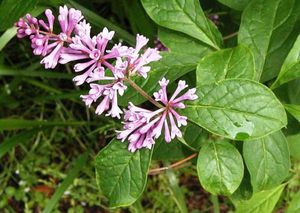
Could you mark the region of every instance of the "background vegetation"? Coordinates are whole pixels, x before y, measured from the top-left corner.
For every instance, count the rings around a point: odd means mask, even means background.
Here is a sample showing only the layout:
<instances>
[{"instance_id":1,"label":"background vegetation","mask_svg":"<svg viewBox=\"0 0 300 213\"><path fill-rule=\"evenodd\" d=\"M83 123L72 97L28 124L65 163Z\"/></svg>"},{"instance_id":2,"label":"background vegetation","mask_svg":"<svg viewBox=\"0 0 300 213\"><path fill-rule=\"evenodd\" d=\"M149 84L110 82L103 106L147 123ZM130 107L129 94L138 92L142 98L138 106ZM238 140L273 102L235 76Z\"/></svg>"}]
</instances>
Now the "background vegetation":
<instances>
[{"instance_id":1,"label":"background vegetation","mask_svg":"<svg viewBox=\"0 0 300 213\"><path fill-rule=\"evenodd\" d=\"M39 63L40 59L32 55L29 41L20 40L15 37L16 29L11 27L18 18L28 12L38 16L47 8L57 10L58 6L66 4L82 11L87 19L92 25L94 34L101 30L104 26L116 31L118 39L130 44L134 43L136 33L140 33L150 38L150 45L166 50L157 37L157 25L153 23L144 10L139 0L93 0L87 1L47 0L2 0L0 7L0 30L2 34L0 38L0 105L0 212L53 212L109 212L226 212L233 211L233 205L229 199L221 196L214 196L206 192L201 188L197 175L194 159L166 172L155 172L149 175L147 186L143 196L130 207L113 210L108 210L106 197L102 196L96 184L94 169L94 159L96 155L110 140L114 135L115 129L120 128L119 124L112 119L104 116L96 116L92 111L87 110L83 102L79 99L79 95L87 92L76 87L72 82L72 73L69 65L60 65L56 70L45 70ZM206 14L218 27L222 34L227 47L233 46L237 43L236 33L239 27L242 12L230 9L217 1L201 0L201 5ZM289 182L276 207L276 212L284 212L291 200L296 199L300 196L297 192L300 185L300 170L299 157L300 149L295 142L299 138L289 138L291 148L293 177ZM150 167L154 168L170 164L183 158L187 155L184 150L175 151L171 160L162 162L159 158ZM299 127L299 122L290 117L290 133L296 132ZM193 75L186 75L185 79L192 85L196 83ZM297 92L292 85L298 85L300 81L294 81L286 89ZM287 98L295 99L295 95Z\"/></svg>"}]
</instances>

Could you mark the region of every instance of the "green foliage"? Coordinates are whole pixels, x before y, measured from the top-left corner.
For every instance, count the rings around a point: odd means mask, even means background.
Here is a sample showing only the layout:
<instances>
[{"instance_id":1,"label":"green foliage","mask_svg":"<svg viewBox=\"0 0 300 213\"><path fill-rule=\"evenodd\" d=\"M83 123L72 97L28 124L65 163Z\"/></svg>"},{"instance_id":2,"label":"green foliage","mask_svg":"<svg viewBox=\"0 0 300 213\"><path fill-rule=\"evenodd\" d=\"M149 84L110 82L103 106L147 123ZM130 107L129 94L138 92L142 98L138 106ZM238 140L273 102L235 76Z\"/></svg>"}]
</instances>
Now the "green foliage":
<instances>
[{"instance_id":1,"label":"green foliage","mask_svg":"<svg viewBox=\"0 0 300 213\"><path fill-rule=\"evenodd\" d=\"M198 99L190 104L183 112L185 115L189 116L190 120L213 133L230 139L239 140L260 138L278 130L285 126L287 122L285 112L283 106L269 89L261 84L248 80L236 79L220 81L218 84L205 85L197 88Z\"/></svg>"},{"instance_id":2,"label":"green foliage","mask_svg":"<svg viewBox=\"0 0 300 213\"><path fill-rule=\"evenodd\" d=\"M243 149L243 154L245 161L245 163L250 173L251 179L251 183L253 187L254 192L272 188L282 183L288 175L290 167L289 152L288 145L285 137L280 130L277 132L269 135L257 140L244 142Z\"/></svg>"},{"instance_id":3,"label":"green foliage","mask_svg":"<svg viewBox=\"0 0 300 213\"><path fill-rule=\"evenodd\" d=\"M213 194L231 195L238 187L242 181L244 170L243 160L240 154L236 148L231 144L227 141L213 141L206 144L200 150L198 159L197 164L197 169L200 181L202 185L205 189Z\"/></svg>"},{"instance_id":4,"label":"green foliage","mask_svg":"<svg viewBox=\"0 0 300 213\"><path fill-rule=\"evenodd\" d=\"M281 194L286 184L282 184L272 189L259 192L253 195L251 199L243 202L237 205L235 213L262 213L269 213L273 212L273 210L280 197Z\"/></svg>"},{"instance_id":5,"label":"green foliage","mask_svg":"<svg viewBox=\"0 0 300 213\"><path fill-rule=\"evenodd\" d=\"M184 33L194 38L199 40L214 49L219 49L222 44L221 36L219 32L213 24L205 16L204 12L200 6L199 1L195 0L168 0L164 1L156 0L142 0L143 5L146 10L148 14L158 25L177 31Z\"/></svg>"},{"instance_id":6,"label":"green foliage","mask_svg":"<svg viewBox=\"0 0 300 213\"><path fill-rule=\"evenodd\" d=\"M284 60L293 44L300 30L299 25L297 24L300 7L300 2L296 0L252 0L243 12L238 37L239 43L242 44L248 45L253 52L255 58L255 62L257 73L256 77L264 82L273 78L276 77Z\"/></svg>"},{"instance_id":7,"label":"green foliage","mask_svg":"<svg viewBox=\"0 0 300 213\"><path fill-rule=\"evenodd\" d=\"M297 39L294 44L294 45L290 51L284 62L282 66L279 74L275 82L273 83L272 88L275 88L285 83L298 77L300 77L300 37L299 35Z\"/></svg>"},{"instance_id":8,"label":"green foliage","mask_svg":"<svg viewBox=\"0 0 300 213\"><path fill-rule=\"evenodd\" d=\"M109 201L110 207L116 207L127 206L133 203L139 198L145 187L146 182L147 178L147 174L149 167L151 159L152 151L145 149L137 151L134 153L129 152L127 149L127 144L122 143L114 138L106 147L99 152L96 158L96 178L99 186L104 195L108 197Z\"/></svg>"},{"instance_id":9,"label":"green foliage","mask_svg":"<svg viewBox=\"0 0 300 213\"><path fill-rule=\"evenodd\" d=\"M207 56L202 58L198 64L196 72L197 78L197 86L202 86L208 84L212 84L228 78L236 78L253 79L255 75L255 71L254 60L253 56L250 50L245 47L240 45L240 46L234 48L222 50L212 53Z\"/></svg>"}]
</instances>

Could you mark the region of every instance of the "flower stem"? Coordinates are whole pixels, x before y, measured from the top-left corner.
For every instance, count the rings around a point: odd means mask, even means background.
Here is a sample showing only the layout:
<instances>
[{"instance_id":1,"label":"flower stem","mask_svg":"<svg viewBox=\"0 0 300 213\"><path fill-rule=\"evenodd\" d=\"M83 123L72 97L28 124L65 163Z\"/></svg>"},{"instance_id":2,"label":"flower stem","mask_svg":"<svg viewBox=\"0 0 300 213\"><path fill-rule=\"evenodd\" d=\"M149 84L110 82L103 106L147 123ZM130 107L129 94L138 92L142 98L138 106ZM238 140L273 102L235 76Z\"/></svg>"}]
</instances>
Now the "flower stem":
<instances>
[{"instance_id":1,"label":"flower stem","mask_svg":"<svg viewBox=\"0 0 300 213\"><path fill-rule=\"evenodd\" d=\"M181 160L174 163L169 166L165 167L161 167L149 170L148 175L155 175L163 171L173 168L177 168L181 165L190 160L194 158L199 154L195 153Z\"/></svg>"},{"instance_id":2,"label":"flower stem","mask_svg":"<svg viewBox=\"0 0 300 213\"><path fill-rule=\"evenodd\" d=\"M129 78L125 77L124 76L124 80L128 82L132 87L144 97L157 107L160 108L164 107L159 103L156 101L141 88L131 80Z\"/></svg>"}]
</instances>

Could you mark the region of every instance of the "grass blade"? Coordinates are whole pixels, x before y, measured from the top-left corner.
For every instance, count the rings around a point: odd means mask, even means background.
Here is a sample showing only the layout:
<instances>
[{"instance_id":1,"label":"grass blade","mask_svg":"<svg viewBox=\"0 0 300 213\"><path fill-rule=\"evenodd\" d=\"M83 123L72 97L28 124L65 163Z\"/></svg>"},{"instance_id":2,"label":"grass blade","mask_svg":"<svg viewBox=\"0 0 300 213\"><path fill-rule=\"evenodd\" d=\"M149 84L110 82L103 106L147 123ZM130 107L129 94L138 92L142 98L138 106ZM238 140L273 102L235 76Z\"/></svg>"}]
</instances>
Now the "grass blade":
<instances>
[{"instance_id":1,"label":"grass blade","mask_svg":"<svg viewBox=\"0 0 300 213\"><path fill-rule=\"evenodd\" d=\"M38 120L34 120L14 119L0 119L0 131L3 130L9 130L26 129L36 127L42 127L65 126L80 126L93 124L92 122L76 121L54 121Z\"/></svg>"},{"instance_id":2,"label":"grass blade","mask_svg":"<svg viewBox=\"0 0 300 213\"><path fill-rule=\"evenodd\" d=\"M73 168L69 171L66 177L61 184L57 189L54 194L46 205L45 209L44 209L43 213L51 213L63 195L64 193L73 182L75 178L79 175L79 173L84 166L86 165L88 157L88 152L85 152L85 153L81 155L75 160L73 164Z\"/></svg>"},{"instance_id":3,"label":"grass blade","mask_svg":"<svg viewBox=\"0 0 300 213\"><path fill-rule=\"evenodd\" d=\"M44 71L46 70L40 71L20 70L9 68L4 66L0 66L0 77L1 75L6 76L17 76L36 77L44 77L48 78L65 79L71 79L72 77L72 75L67 73L62 72Z\"/></svg>"},{"instance_id":4,"label":"grass blade","mask_svg":"<svg viewBox=\"0 0 300 213\"><path fill-rule=\"evenodd\" d=\"M1 143L0 146L0 159L9 151L16 146L20 144L29 140L34 135L40 130L37 129L33 129L35 130L24 131L18 134L13 136L13 137L8 138Z\"/></svg>"}]
</instances>

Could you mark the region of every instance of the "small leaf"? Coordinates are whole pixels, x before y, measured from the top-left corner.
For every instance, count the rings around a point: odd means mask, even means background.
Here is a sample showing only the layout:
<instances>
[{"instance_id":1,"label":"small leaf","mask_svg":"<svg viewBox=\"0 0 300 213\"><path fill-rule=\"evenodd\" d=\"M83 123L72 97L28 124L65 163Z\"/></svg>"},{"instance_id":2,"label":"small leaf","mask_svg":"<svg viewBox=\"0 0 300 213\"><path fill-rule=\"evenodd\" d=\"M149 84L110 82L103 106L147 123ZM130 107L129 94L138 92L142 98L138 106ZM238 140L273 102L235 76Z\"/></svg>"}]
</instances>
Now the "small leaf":
<instances>
[{"instance_id":1,"label":"small leaf","mask_svg":"<svg viewBox=\"0 0 300 213\"><path fill-rule=\"evenodd\" d=\"M264 82L276 77L284 60L293 44L296 38L299 33L300 29L296 23L300 9L300 1L296 0L252 0L243 12L238 37L238 43L248 45L253 52L255 58L255 62L257 74L256 78Z\"/></svg>"},{"instance_id":2,"label":"small leaf","mask_svg":"<svg viewBox=\"0 0 300 213\"><path fill-rule=\"evenodd\" d=\"M285 109L295 118L296 118L299 123L300 121L300 106L298 105L288 104L284 104Z\"/></svg>"},{"instance_id":3,"label":"small leaf","mask_svg":"<svg viewBox=\"0 0 300 213\"><path fill-rule=\"evenodd\" d=\"M243 154L246 165L250 173L251 179L251 183L255 192L267 189L274 187L283 182L288 175L290 166L290 161L288 145L285 137L281 131L277 132L269 135L257 140L244 142L243 149Z\"/></svg>"},{"instance_id":4,"label":"small leaf","mask_svg":"<svg viewBox=\"0 0 300 213\"><path fill-rule=\"evenodd\" d=\"M197 56L192 56L184 54L174 53L166 53L161 55L164 57L161 60L151 64L151 70L148 75L147 79L137 76L133 79L137 85L138 85L146 92L151 95L155 90L159 88L158 83L156 83L164 77L168 79L171 83L185 74L195 69L199 59ZM129 86L125 93L118 101L121 106L128 106L129 101L133 103L138 105L145 101L145 98L138 93L133 88Z\"/></svg>"},{"instance_id":5,"label":"small leaf","mask_svg":"<svg viewBox=\"0 0 300 213\"><path fill-rule=\"evenodd\" d=\"M272 189L259 192L253 195L251 199L240 203L236 206L236 213L271 213L279 199L282 192L286 184L282 184Z\"/></svg>"},{"instance_id":6,"label":"small leaf","mask_svg":"<svg viewBox=\"0 0 300 213\"><path fill-rule=\"evenodd\" d=\"M249 2L249 0L237 0L239 1L235 0L217 0L221 3L233 9L240 11L244 10L244 9L247 5Z\"/></svg>"},{"instance_id":7,"label":"small leaf","mask_svg":"<svg viewBox=\"0 0 300 213\"><path fill-rule=\"evenodd\" d=\"M160 27L158 32L158 36L161 42L172 52L189 55L198 56L199 59L211 52L212 52L211 48L208 47L196 39L185 34L180 32L177 32L173 30L168 30L170 29Z\"/></svg>"},{"instance_id":8,"label":"small leaf","mask_svg":"<svg viewBox=\"0 0 300 213\"><path fill-rule=\"evenodd\" d=\"M148 14L158 25L174 30L184 33L194 38L199 40L215 49L219 49L222 44L222 38L220 33L212 22L207 19L200 5L198 0L142 0L143 5L145 9Z\"/></svg>"},{"instance_id":9,"label":"small leaf","mask_svg":"<svg viewBox=\"0 0 300 213\"><path fill-rule=\"evenodd\" d=\"M113 139L106 147L99 152L96 158L96 175L97 183L100 188L102 192L109 200L109 206L113 208L118 207L131 205L133 203L139 198L145 187L147 179L147 174L151 160L152 150L144 149L139 150L133 153L129 152L127 148L128 144L115 139Z\"/></svg>"},{"instance_id":10,"label":"small leaf","mask_svg":"<svg viewBox=\"0 0 300 213\"><path fill-rule=\"evenodd\" d=\"M295 43L284 62L281 69L279 74L276 80L271 87L272 89L276 88L281 85L296 78L299 78L300 76L300 35L299 35Z\"/></svg>"},{"instance_id":11,"label":"small leaf","mask_svg":"<svg viewBox=\"0 0 300 213\"><path fill-rule=\"evenodd\" d=\"M221 80L218 84L207 85L197 88L197 94L199 98L186 107L182 112L191 121L211 132L218 135L235 140L256 139L264 136L279 130L287 124L287 120L285 111L282 105L272 92L268 88L261 84L253 81L242 79Z\"/></svg>"},{"instance_id":12,"label":"small leaf","mask_svg":"<svg viewBox=\"0 0 300 213\"><path fill-rule=\"evenodd\" d=\"M232 78L238 78L253 79L255 75L255 71L254 58L250 50L243 46L239 46L231 49L220 50L209 55L201 59L201 60L198 64L196 73L197 75L197 86L202 86L202 85L215 83L222 80Z\"/></svg>"},{"instance_id":13,"label":"small leaf","mask_svg":"<svg viewBox=\"0 0 300 213\"><path fill-rule=\"evenodd\" d=\"M239 152L233 145L226 141L214 141L204 145L200 150L197 162L197 169L200 182L204 189L213 194L230 195L237 189L241 182L243 177L244 169L243 160Z\"/></svg>"}]
</instances>

